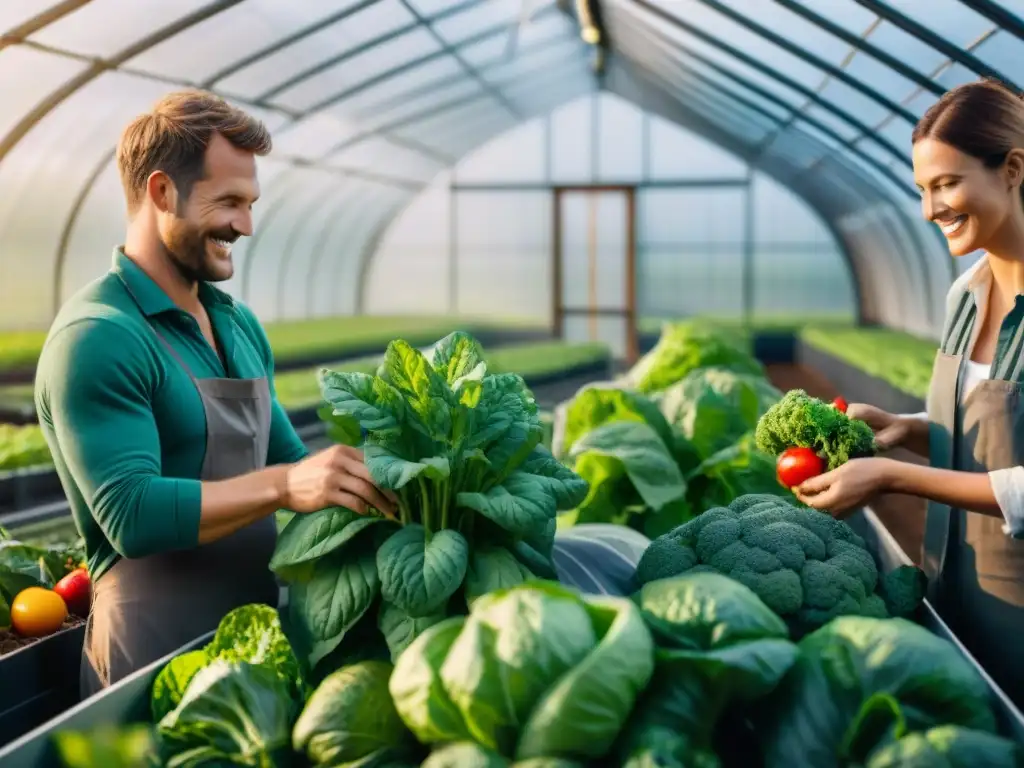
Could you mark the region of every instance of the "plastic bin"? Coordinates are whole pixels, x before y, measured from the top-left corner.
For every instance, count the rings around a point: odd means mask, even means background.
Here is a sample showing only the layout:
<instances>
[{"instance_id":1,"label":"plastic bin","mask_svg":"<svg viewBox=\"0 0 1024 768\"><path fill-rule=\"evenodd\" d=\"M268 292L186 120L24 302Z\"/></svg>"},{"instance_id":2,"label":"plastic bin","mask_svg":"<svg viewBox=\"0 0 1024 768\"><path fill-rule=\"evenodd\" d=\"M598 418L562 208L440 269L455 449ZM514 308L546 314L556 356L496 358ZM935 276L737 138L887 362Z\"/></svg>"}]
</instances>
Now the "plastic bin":
<instances>
[{"instance_id":1,"label":"plastic bin","mask_svg":"<svg viewBox=\"0 0 1024 768\"><path fill-rule=\"evenodd\" d=\"M61 763L51 738L55 732L69 730L89 730L104 725L124 725L132 723L151 723L150 694L154 679L166 663L179 654L202 647L212 640L214 632L210 632L82 702L24 735L0 750L0 764L5 768L60 768Z\"/></svg>"},{"instance_id":2,"label":"plastic bin","mask_svg":"<svg viewBox=\"0 0 1024 768\"><path fill-rule=\"evenodd\" d=\"M45 638L18 650L0 657L0 746L10 742L79 702L79 671L85 628L83 624Z\"/></svg>"},{"instance_id":3,"label":"plastic bin","mask_svg":"<svg viewBox=\"0 0 1024 768\"><path fill-rule=\"evenodd\" d=\"M991 691L993 705L1002 731L1024 745L1024 716L957 638L932 605L926 600L922 607L920 623L939 636L952 643L985 680ZM860 512L846 520L873 551L883 572L887 572L899 566L913 564L911 558L904 552L895 539L870 508L865 508Z\"/></svg>"}]
</instances>

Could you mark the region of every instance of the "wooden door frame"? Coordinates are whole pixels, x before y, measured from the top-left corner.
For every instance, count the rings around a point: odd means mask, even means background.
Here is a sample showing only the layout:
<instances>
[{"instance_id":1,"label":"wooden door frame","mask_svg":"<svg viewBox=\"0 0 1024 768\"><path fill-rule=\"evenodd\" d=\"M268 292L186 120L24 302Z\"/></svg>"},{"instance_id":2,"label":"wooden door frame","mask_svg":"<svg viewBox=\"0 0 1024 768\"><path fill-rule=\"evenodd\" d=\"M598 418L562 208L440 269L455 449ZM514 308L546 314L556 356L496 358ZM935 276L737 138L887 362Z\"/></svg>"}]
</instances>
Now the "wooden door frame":
<instances>
[{"instance_id":1,"label":"wooden door frame","mask_svg":"<svg viewBox=\"0 0 1024 768\"><path fill-rule=\"evenodd\" d=\"M552 263L553 333L558 338L564 338L564 319L567 314L591 314L591 309L581 310L565 306L563 298L564 277L562 237L562 201L565 193L623 193L626 201L625 262L625 308L596 308L593 312L598 315L624 318L627 327L626 344L626 359L631 365L639 356L639 337L637 325L636 298L636 185L616 185L582 184L552 186Z\"/></svg>"}]
</instances>

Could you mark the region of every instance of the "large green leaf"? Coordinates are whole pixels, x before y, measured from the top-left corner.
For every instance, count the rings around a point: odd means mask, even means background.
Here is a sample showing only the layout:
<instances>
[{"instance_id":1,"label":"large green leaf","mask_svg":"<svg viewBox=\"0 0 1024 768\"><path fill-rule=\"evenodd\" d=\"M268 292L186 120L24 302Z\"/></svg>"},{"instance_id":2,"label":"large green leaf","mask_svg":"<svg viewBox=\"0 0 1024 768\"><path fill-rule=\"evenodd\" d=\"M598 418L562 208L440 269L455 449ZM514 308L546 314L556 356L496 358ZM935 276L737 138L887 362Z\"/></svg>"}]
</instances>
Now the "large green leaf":
<instances>
[{"instance_id":1,"label":"large green leaf","mask_svg":"<svg viewBox=\"0 0 1024 768\"><path fill-rule=\"evenodd\" d=\"M388 432L400 430L405 414L395 411L393 399L384 399L380 390L375 384L376 378L368 374L356 372L337 372L322 368L318 375L322 397L334 409L334 413L340 415L349 415L356 419L362 428L374 432Z\"/></svg>"},{"instance_id":2,"label":"large green leaf","mask_svg":"<svg viewBox=\"0 0 1024 768\"><path fill-rule=\"evenodd\" d=\"M456 400L446 383L433 368L421 352L402 340L395 340L390 343L384 357L382 371L385 379L405 396L406 401L422 422L428 427L429 433L436 441L448 438L452 427L450 407Z\"/></svg>"},{"instance_id":3,"label":"large green leaf","mask_svg":"<svg viewBox=\"0 0 1024 768\"><path fill-rule=\"evenodd\" d=\"M608 423L627 421L645 424L651 428L666 445L671 445L674 439L673 430L654 400L636 392L605 386L597 387L591 386L578 393L566 407L564 433L554 451L559 458L565 458L575 443L588 433Z\"/></svg>"},{"instance_id":4,"label":"large green leaf","mask_svg":"<svg viewBox=\"0 0 1024 768\"><path fill-rule=\"evenodd\" d=\"M284 682L271 670L263 666L217 660L201 669L193 678L180 704L157 725L165 768L189 768L202 765L247 765L255 767L285 765L291 753L291 726L298 714L299 705L290 695Z\"/></svg>"},{"instance_id":5,"label":"large green leaf","mask_svg":"<svg viewBox=\"0 0 1024 768\"><path fill-rule=\"evenodd\" d=\"M523 537L545 531L549 521L555 517L557 511L555 497L548 489L548 484L544 478L522 472L512 472L502 484L491 488L485 493L462 492L457 495L457 503L461 506L477 511L514 536Z\"/></svg>"},{"instance_id":6,"label":"large green leaf","mask_svg":"<svg viewBox=\"0 0 1024 768\"><path fill-rule=\"evenodd\" d=\"M519 471L538 477L545 488L555 498L557 510L567 510L576 507L586 498L589 489L588 482L557 460L545 446L537 444L521 466Z\"/></svg>"},{"instance_id":7,"label":"large green leaf","mask_svg":"<svg viewBox=\"0 0 1024 768\"><path fill-rule=\"evenodd\" d=\"M150 699L153 722L157 722L177 707L180 703L193 677L212 660L203 648L175 656L165 667L163 667L154 680Z\"/></svg>"},{"instance_id":8,"label":"large green leaf","mask_svg":"<svg viewBox=\"0 0 1024 768\"><path fill-rule=\"evenodd\" d=\"M574 470L589 483L591 495L605 483L617 483L624 475L635 488L645 504L655 511L685 495L687 484L668 448L649 425L632 421L620 421L606 424L588 433L575 443L569 455Z\"/></svg>"},{"instance_id":9,"label":"large green leaf","mask_svg":"<svg viewBox=\"0 0 1024 768\"><path fill-rule=\"evenodd\" d=\"M477 379L482 378L486 367L483 363L483 351L476 339L464 332L454 332L439 341L434 348L431 362L434 370L446 380L453 390L458 388L458 383L468 378Z\"/></svg>"},{"instance_id":10,"label":"large green leaf","mask_svg":"<svg viewBox=\"0 0 1024 768\"><path fill-rule=\"evenodd\" d=\"M410 616L401 609L385 601L382 601L378 617L378 626L385 639L391 655L392 660L396 660L401 654L422 632L447 618L447 612L444 607L425 616L417 617Z\"/></svg>"},{"instance_id":11,"label":"large green leaf","mask_svg":"<svg viewBox=\"0 0 1024 768\"><path fill-rule=\"evenodd\" d=\"M394 525L381 516L360 515L346 508L332 507L319 512L293 516L281 531L270 565L271 570L290 580L299 580L310 575L312 569L296 567L309 564L338 550L367 528L377 524Z\"/></svg>"},{"instance_id":12,"label":"large green leaf","mask_svg":"<svg viewBox=\"0 0 1024 768\"><path fill-rule=\"evenodd\" d=\"M864 719L859 716L867 703L882 693L896 702L908 732L923 731L938 725L952 725L995 734L996 726L986 682L954 646L923 627L903 619L878 619L856 616L842 616L803 638L799 644L800 655L790 672L765 704L758 730L762 735L767 768L798 764L810 767L864 762L874 746L863 731ZM859 754L846 753L853 747Z\"/></svg>"},{"instance_id":13,"label":"large green leaf","mask_svg":"<svg viewBox=\"0 0 1024 768\"><path fill-rule=\"evenodd\" d=\"M380 585L377 569L377 554L370 546L363 548L346 547L316 561L313 574L309 581L295 583L290 588L289 613L292 625L297 634L297 643L306 651L309 667L314 666L338 646L347 631L352 628L367 611L379 593Z\"/></svg>"},{"instance_id":14,"label":"large green leaf","mask_svg":"<svg viewBox=\"0 0 1024 768\"><path fill-rule=\"evenodd\" d=\"M432 481L445 480L450 474L450 466L447 458L443 456L435 456L421 459L417 461L409 461L393 454L385 447L370 444L364 448L364 461L374 480L380 488L398 490L404 487L411 481L421 476Z\"/></svg>"},{"instance_id":15,"label":"large green leaf","mask_svg":"<svg viewBox=\"0 0 1024 768\"><path fill-rule=\"evenodd\" d=\"M313 766L336 766L362 759L379 751L400 746L404 742L411 742L411 736L396 712L388 688L392 665L378 661L365 661L341 668L327 677L308 700L292 731L292 744L295 751L306 755Z\"/></svg>"},{"instance_id":16,"label":"large green leaf","mask_svg":"<svg viewBox=\"0 0 1024 768\"><path fill-rule=\"evenodd\" d=\"M443 686L451 700L462 714L475 742L506 755L513 755L520 730L527 721L535 704L556 681L582 661L596 644L595 628L580 598L570 590L551 584L537 584L490 594L478 599L457 638L451 645L440 671Z\"/></svg>"},{"instance_id":17,"label":"large green leaf","mask_svg":"<svg viewBox=\"0 0 1024 768\"><path fill-rule=\"evenodd\" d=\"M478 598L493 591L514 587L534 578L534 574L513 555L507 548L494 545L481 545L473 548L470 554L469 563L465 583L466 602L471 603Z\"/></svg>"},{"instance_id":18,"label":"large green leaf","mask_svg":"<svg viewBox=\"0 0 1024 768\"><path fill-rule=\"evenodd\" d=\"M468 563L468 545L464 537L455 530L445 529L434 532L428 542L425 528L417 524L410 524L398 531L381 546L376 555L376 567L379 572L381 593L384 600L396 606L411 617L424 617L439 610L463 583Z\"/></svg>"},{"instance_id":19,"label":"large green leaf","mask_svg":"<svg viewBox=\"0 0 1024 768\"><path fill-rule=\"evenodd\" d=\"M404 723L423 744L440 744L472 739L462 714L449 696L441 679L441 668L453 644L459 636L466 619L460 616L455 616L432 626L420 634L397 660L389 684L389 690L398 712Z\"/></svg>"},{"instance_id":20,"label":"large green leaf","mask_svg":"<svg viewBox=\"0 0 1024 768\"><path fill-rule=\"evenodd\" d=\"M549 688L535 705L520 733L515 755L517 759L537 758L547 756L605 758L630 714L637 697L650 681L654 668L654 644L637 608L629 600L614 598L588 598L586 608L595 626L600 628L602 635L597 647Z\"/></svg>"}]
</instances>

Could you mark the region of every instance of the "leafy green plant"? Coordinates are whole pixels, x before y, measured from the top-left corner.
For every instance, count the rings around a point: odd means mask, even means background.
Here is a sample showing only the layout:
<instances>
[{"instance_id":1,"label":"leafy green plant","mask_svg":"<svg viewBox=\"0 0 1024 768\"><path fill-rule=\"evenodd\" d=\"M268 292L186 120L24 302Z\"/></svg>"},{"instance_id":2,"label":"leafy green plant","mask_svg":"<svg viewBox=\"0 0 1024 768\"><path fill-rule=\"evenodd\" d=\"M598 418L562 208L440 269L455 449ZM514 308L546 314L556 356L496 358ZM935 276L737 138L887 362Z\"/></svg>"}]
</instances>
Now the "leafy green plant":
<instances>
[{"instance_id":1,"label":"leafy green plant","mask_svg":"<svg viewBox=\"0 0 1024 768\"><path fill-rule=\"evenodd\" d=\"M469 741L489 753L522 762L533 759L583 761L600 759L609 754L639 695L650 680L654 667L652 639L635 605L626 599L584 596L553 583L536 582L508 590L497 590L476 601L468 617L452 617L424 631L398 659L389 688L400 718L422 744L436 746Z\"/></svg>"},{"instance_id":2,"label":"leafy green plant","mask_svg":"<svg viewBox=\"0 0 1024 768\"><path fill-rule=\"evenodd\" d=\"M774 461L755 447L752 432L759 419L782 394L761 377L717 368L700 368L659 393L652 396L617 387L604 386L585 388L570 402L561 406L553 443L556 454L586 480L591 490L578 507L560 517L559 525L605 522L629 525L655 538L711 507L723 505L746 493L771 493L786 497L792 495L777 483Z\"/></svg>"},{"instance_id":3,"label":"leafy green plant","mask_svg":"<svg viewBox=\"0 0 1024 768\"><path fill-rule=\"evenodd\" d=\"M844 616L836 619L800 641L798 659L782 683L760 706L757 725L764 747L766 768L800 765L808 767L863 764L878 749L885 748L891 741L941 725L951 725L994 735L998 727L989 703L989 692L984 680L954 646L920 626L905 620ZM990 765L983 758L985 750L972 750L975 760L961 765ZM886 763L881 756L875 765Z\"/></svg>"},{"instance_id":4,"label":"leafy green plant","mask_svg":"<svg viewBox=\"0 0 1024 768\"><path fill-rule=\"evenodd\" d=\"M431 360L403 341L392 342L376 375L321 371L322 396L332 410L328 417L349 435L364 433L363 452L366 465L378 486L397 493L400 520L393 521L378 515L359 516L343 508L294 517L283 529L270 567L290 584L289 614L294 644L314 668L336 651L348 635L374 638L357 625L371 620L383 635L393 658L420 632L454 613L464 613L475 598L494 589L514 585L534 576L555 577L551 557L558 511L572 508L587 494L586 482L558 462L540 443L544 431L532 395L517 374L488 375L480 344L466 334L456 333L437 343Z\"/></svg>"},{"instance_id":5,"label":"leafy green plant","mask_svg":"<svg viewBox=\"0 0 1024 768\"><path fill-rule=\"evenodd\" d=\"M829 354L909 394L924 399L927 395L938 344L935 340L922 338L891 329L872 327L856 327L827 326L804 328L799 335L804 343Z\"/></svg>"}]
</instances>

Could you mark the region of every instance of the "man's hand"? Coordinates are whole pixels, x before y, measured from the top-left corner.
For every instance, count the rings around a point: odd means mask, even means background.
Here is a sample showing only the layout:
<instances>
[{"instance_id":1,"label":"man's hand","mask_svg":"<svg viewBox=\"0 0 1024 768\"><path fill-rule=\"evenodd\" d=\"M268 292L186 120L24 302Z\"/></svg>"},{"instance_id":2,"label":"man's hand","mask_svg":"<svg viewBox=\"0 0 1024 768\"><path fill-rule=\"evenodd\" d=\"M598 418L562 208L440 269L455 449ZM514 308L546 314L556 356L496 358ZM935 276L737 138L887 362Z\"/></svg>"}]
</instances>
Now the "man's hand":
<instances>
[{"instance_id":1,"label":"man's hand","mask_svg":"<svg viewBox=\"0 0 1024 768\"><path fill-rule=\"evenodd\" d=\"M397 498L394 493L377 488L363 460L362 452L349 446L337 445L315 454L288 468L283 507L297 513L311 513L333 506L345 507L359 514L366 514L371 506L390 518L395 516L397 509Z\"/></svg>"},{"instance_id":2,"label":"man's hand","mask_svg":"<svg viewBox=\"0 0 1024 768\"><path fill-rule=\"evenodd\" d=\"M903 447L927 457L928 428L927 423L917 418L893 414L868 404L856 403L849 406L847 415L851 418L863 421L874 431L876 443L880 450L889 450L899 447Z\"/></svg>"}]
</instances>

